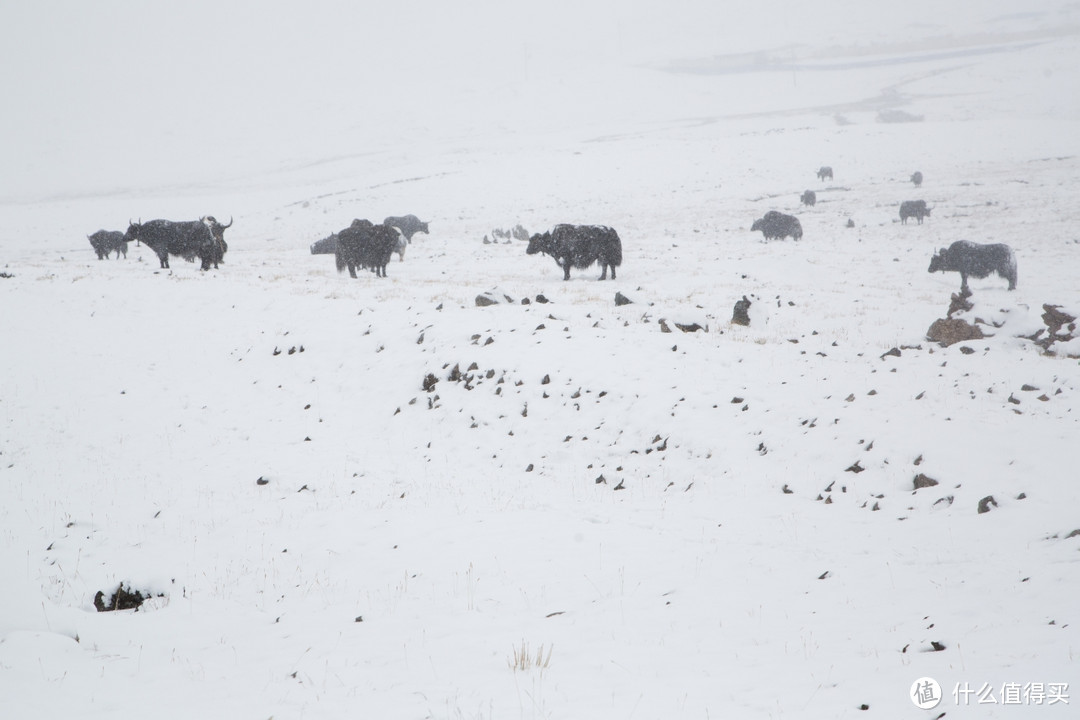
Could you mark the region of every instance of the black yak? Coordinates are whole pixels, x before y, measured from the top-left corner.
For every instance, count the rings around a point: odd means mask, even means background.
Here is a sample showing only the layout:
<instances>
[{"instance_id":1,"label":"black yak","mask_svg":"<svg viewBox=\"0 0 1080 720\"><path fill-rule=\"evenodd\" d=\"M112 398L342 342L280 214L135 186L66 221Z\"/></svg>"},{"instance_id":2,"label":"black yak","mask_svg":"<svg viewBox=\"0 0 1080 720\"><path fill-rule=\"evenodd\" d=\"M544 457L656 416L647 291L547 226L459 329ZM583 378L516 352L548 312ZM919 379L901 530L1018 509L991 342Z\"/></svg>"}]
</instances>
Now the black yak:
<instances>
[{"instance_id":1,"label":"black yak","mask_svg":"<svg viewBox=\"0 0 1080 720\"><path fill-rule=\"evenodd\" d=\"M160 219L141 223L130 223L125 236L126 241L134 240L143 243L152 249L159 258L161 268L166 270L170 267L168 258L170 254L180 256L192 262L196 256L201 260L201 270L207 270L218 257L215 239L210 228L203 221L174 222Z\"/></svg>"},{"instance_id":2,"label":"black yak","mask_svg":"<svg viewBox=\"0 0 1080 720\"><path fill-rule=\"evenodd\" d=\"M826 179L833 179L833 171L831 167L827 166L823 166L817 171L817 175L822 182Z\"/></svg>"},{"instance_id":3,"label":"black yak","mask_svg":"<svg viewBox=\"0 0 1080 720\"><path fill-rule=\"evenodd\" d=\"M916 187L921 186L923 180L923 176L920 171L916 171L911 176L910 180Z\"/></svg>"},{"instance_id":4,"label":"black yak","mask_svg":"<svg viewBox=\"0 0 1080 720\"><path fill-rule=\"evenodd\" d=\"M814 206L816 203L816 193L811 190L806 190L800 198L801 202L805 205L810 206Z\"/></svg>"},{"instance_id":5,"label":"black yak","mask_svg":"<svg viewBox=\"0 0 1080 720\"><path fill-rule=\"evenodd\" d=\"M947 271L960 272L962 281L961 292L964 296L970 294L967 280L969 276L978 279L987 278L992 272L1009 281L1009 290L1014 290L1017 283L1017 264L1013 250L1006 244L979 244L964 240L954 242L949 248L943 248L932 256L928 272Z\"/></svg>"},{"instance_id":6,"label":"black yak","mask_svg":"<svg viewBox=\"0 0 1080 720\"><path fill-rule=\"evenodd\" d=\"M925 200L916 200L912 201L904 201L901 203L899 213L902 224L906 224L907 219L913 217L917 219L919 224L922 224L923 218L931 216L931 208L927 208Z\"/></svg>"},{"instance_id":7,"label":"black yak","mask_svg":"<svg viewBox=\"0 0 1080 720\"><path fill-rule=\"evenodd\" d=\"M356 267L371 269L377 276L386 277L386 267L398 244L399 236L395 228L384 225L375 225L365 219L357 219L348 227L337 233L337 248L335 252L336 266L339 272L347 267L352 278L356 278Z\"/></svg>"},{"instance_id":8,"label":"black yak","mask_svg":"<svg viewBox=\"0 0 1080 720\"><path fill-rule=\"evenodd\" d=\"M108 258L114 250L118 260L122 254L126 259L128 245L124 233L117 231L112 231L100 230L88 236L89 241L97 255L99 260Z\"/></svg>"},{"instance_id":9,"label":"black yak","mask_svg":"<svg viewBox=\"0 0 1080 720\"><path fill-rule=\"evenodd\" d=\"M331 235L316 242L310 245L310 250L311 254L336 254L338 247L338 233L332 233Z\"/></svg>"},{"instance_id":10,"label":"black yak","mask_svg":"<svg viewBox=\"0 0 1080 720\"><path fill-rule=\"evenodd\" d=\"M528 255L542 253L550 255L564 272L564 280L569 280L571 267L586 268L595 263L601 264L602 270L600 280L605 280L610 267L612 280L616 279L616 267L620 266L622 261L622 250L621 241L616 231L610 227L598 225L583 225L557 224L549 231L530 237L526 251Z\"/></svg>"},{"instance_id":11,"label":"black yak","mask_svg":"<svg viewBox=\"0 0 1080 720\"><path fill-rule=\"evenodd\" d=\"M233 219L226 225L219 223L214 216L204 216L201 220L210 229L214 239L214 246L212 254L212 261L214 268L218 268L219 263L223 263L223 258L228 249L228 246L224 239L224 231L232 226Z\"/></svg>"},{"instance_id":12,"label":"black yak","mask_svg":"<svg viewBox=\"0 0 1080 720\"><path fill-rule=\"evenodd\" d=\"M750 231L762 231L765 240L774 239L782 239L790 235L795 241L801 239L803 232L798 218L775 211L768 211L762 218L755 220Z\"/></svg>"},{"instance_id":13,"label":"black yak","mask_svg":"<svg viewBox=\"0 0 1080 720\"><path fill-rule=\"evenodd\" d=\"M428 223L419 220L415 215L411 214L399 217L391 216L384 219L383 224L389 226L394 227L401 231L407 242L410 243L413 236L418 232L429 234Z\"/></svg>"}]
</instances>

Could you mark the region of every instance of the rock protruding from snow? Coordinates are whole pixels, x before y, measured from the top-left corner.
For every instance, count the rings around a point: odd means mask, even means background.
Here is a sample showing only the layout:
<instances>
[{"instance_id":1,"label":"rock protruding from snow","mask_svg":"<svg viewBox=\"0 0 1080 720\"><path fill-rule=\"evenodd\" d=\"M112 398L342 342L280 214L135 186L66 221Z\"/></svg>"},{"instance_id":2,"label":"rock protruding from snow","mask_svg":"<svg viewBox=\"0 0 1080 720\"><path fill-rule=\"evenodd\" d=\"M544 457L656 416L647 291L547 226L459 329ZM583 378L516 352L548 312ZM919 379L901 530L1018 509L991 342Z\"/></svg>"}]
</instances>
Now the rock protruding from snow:
<instances>
[{"instance_id":1,"label":"rock protruding from snow","mask_svg":"<svg viewBox=\"0 0 1080 720\"><path fill-rule=\"evenodd\" d=\"M732 323L745 326L750 326L750 320L748 312L752 302L744 295L741 300L736 302L733 310Z\"/></svg>"},{"instance_id":2,"label":"rock protruding from snow","mask_svg":"<svg viewBox=\"0 0 1080 720\"><path fill-rule=\"evenodd\" d=\"M498 288L487 291L476 296L475 303L477 307L484 307L499 304L512 304L515 302L513 298Z\"/></svg>"},{"instance_id":3,"label":"rock protruding from snow","mask_svg":"<svg viewBox=\"0 0 1080 720\"><path fill-rule=\"evenodd\" d=\"M962 319L954 318L936 319L927 332L927 340L937 342L946 347L959 342L967 341L986 337L980 328Z\"/></svg>"}]
</instances>

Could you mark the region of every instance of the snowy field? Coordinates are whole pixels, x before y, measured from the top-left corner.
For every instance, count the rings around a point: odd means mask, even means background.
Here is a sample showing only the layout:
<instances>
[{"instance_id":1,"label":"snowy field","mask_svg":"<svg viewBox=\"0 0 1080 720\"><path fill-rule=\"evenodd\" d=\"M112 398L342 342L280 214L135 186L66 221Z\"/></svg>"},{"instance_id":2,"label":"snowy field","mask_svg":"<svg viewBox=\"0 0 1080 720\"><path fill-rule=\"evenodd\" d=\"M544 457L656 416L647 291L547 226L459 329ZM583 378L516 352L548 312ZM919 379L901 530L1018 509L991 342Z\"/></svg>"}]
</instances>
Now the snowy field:
<instances>
[{"instance_id":1,"label":"snowy field","mask_svg":"<svg viewBox=\"0 0 1080 720\"><path fill-rule=\"evenodd\" d=\"M822 8L783 3L558 3L514 10L507 4L409 3L375 16L352 5L269 3L255 17L230 4L200 3L169 13L119 1L67 7L57 32L42 32L55 7L23 3L0 31L0 80L13 111L0 118L6 156L0 176L0 716L7 718L589 718L1074 718L1080 711L1080 472L1080 340L1049 354L1032 341L1047 303L1080 317L1080 6L1067 2L907 3L886 9L845 1ZM177 257L162 271L152 250L132 243L125 259L97 260L85 236L142 218L196 219L233 217L224 265L206 273ZM1011 245L1019 261L1018 289L996 276L969 281L985 338L942 347L925 336L961 286L958 273L928 274L933 252L959 239ZM381 277L341 274L308 246L351 222L409 213L431 223ZM610 224L621 235L625 258L615 281L526 254L522 240L484 240L519 223L532 234L562 222ZM804 239L765 242L749 226L770 209L798 215ZM125 587L151 596L137 611L96 612L95 596ZM933 710L915 707L912 685L933 677L944 695ZM899 223L899 202L920 198L933 209L924 223ZM750 299L750 326L731 324L734 303ZM475 297L491 290L513 301L480 308ZM938 484L914 490L919 474Z\"/></svg>"}]
</instances>

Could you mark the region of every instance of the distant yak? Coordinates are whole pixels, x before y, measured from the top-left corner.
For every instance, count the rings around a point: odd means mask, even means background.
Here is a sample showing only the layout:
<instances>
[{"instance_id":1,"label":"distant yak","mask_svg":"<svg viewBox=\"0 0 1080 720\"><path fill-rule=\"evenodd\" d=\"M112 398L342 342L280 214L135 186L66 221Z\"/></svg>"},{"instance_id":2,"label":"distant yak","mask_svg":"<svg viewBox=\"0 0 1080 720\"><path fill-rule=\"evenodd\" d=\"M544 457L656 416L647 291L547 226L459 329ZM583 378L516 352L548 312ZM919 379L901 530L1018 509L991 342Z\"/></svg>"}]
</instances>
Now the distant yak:
<instances>
[{"instance_id":1,"label":"distant yak","mask_svg":"<svg viewBox=\"0 0 1080 720\"><path fill-rule=\"evenodd\" d=\"M806 190L802 195L800 199L803 204L809 206L814 206L816 203L816 193L811 190Z\"/></svg>"},{"instance_id":2,"label":"distant yak","mask_svg":"<svg viewBox=\"0 0 1080 720\"><path fill-rule=\"evenodd\" d=\"M931 216L931 208L927 208L925 200L915 200L913 201L903 201L900 206L899 213L902 224L906 224L908 218L916 218L919 224L922 224L923 218Z\"/></svg>"},{"instance_id":3,"label":"distant yak","mask_svg":"<svg viewBox=\"0 0 1080 720\"><path fill-rule=\"evenodd\" d=\"M386 277L386 267L399 242L399 236L395 228L385 225L375 225L365 219L356 219L350 226L337 233L337 248L335 252L336 267L340 273L347 267L352 278L357 278L356 267L371 269L379 277Z\"/></svg>"},{"instance_id":4,"label":"distant yak","mask_svg":"<svg viewBox=\"0 0 1080 720\"><path fill-rule=\"evenodd\" d=\"M116 251L116 258L119 259L121 254L126 258L128 245L123 232L100 230L87 237L97 255L99 260L108 258L112 252Z\"/></svg>"},{"instance_id":5,"label":"distant yak","mask_svg":"<svg viewBox=\"0 0 1080 720\"><path fill-rule=\"evenodd\" d=\"M928 272L947 271L960 272L962 281L961 293L965 295L971 294L967 280L969 276L978 279L987 278L992 272L1009 281L1009 290L1014 290L1017 283L1017 264L1013 250L1006 244L979 244L964 240L954 242L949 248L941 248L931 259Z\"/></svg>"},{"instance_id":6,"label":"distant yak","mask_svg":"<svg viewBox=\"0 0 1080 720\"><path fill-rule=\"evenodd\" d=\"M223 263L223 258L228 249L228 246L224 239L224 230L230 228L234 222L231 217L228 224L224 225L220 223L212 216L204 216L201 220L211 231L214 241L214 246L211 261L214 268L218 268L219 263Z\"/></svg>"},{"instance_id":7,"label":"distant yak","mask_svg":"<svg viewBox=\"0 0 1080 720\"><path fill-rule=\"evenodd\" d=\"M833 180L833 171L831 167L827 166L822 166L817 172L818 178L823 181L826 179Z\"/></svg>"},{"instance_id":8,"label":"distant yak","mask_svg":"<svg viewBox=\"0 0 1080 720\"><path fill-rule=\"evenodd\" d=\"M403 216L392 216L385 218L383 224L389 226L394 227L401 231L407 242L411 243L412 238L418 231L429 235L429 223L421 221L414 215L410 214Z\"/></svg>"},{"instance_id":9,"label":"distant yak","mask_svg":"<svg viewBox=\"0 0 1080 720\"><path fill-rule=\"evenodd\" d=\"M923 180L923 176L921 172L917 171L911 175L910 181L917 187L922 185Z\"/></svg>"},{"instance_id":10,"label":"distant yak","mask_svg":"<svg viewBox=\"0 0 1080 720\"><path fill-rule=\"evenodd\" d=\"M751 231L762 231L765 240L780 239L790 236L795 240L801 240L803 233L801 224L798 218L775 211L768 211L762 218L755 220L751 227Z\"/></svg>"},{"instance_id":11,"label":"distant yak","mask_svg":"<svg viewBox=\"0 0 1080 720\"><path fill-rule=\"evenodd\" d=\"M201 261L201 270L208 270L213 263L219 262L218 248L212 231L202 220L194 221L176 222L158 219L142 223L130 223L125 236L125 241L135 240L150 247L158 257L161 269L169 269L169 255L176 255L192 262L197 256Z\"/></svg>"},{"instance_id":12,"label":"distant yak","mask_svg":"<svg viewBox=\"0 0 1080 720\"><path fill-rule=\"evenodd\" d=\"M550 255L564 272L564 280L569 280L571 267L586 268L598 262L602 268L601 280L605 280L610 267L612 280L616 279L616 269L622 263L622 249L621 240L615 230L609 227L600 225L583 225L557 224L549 231L539 234L535 234L530 238L526 252L529 255L541 253Z\"/></svg>"}]
</instances>

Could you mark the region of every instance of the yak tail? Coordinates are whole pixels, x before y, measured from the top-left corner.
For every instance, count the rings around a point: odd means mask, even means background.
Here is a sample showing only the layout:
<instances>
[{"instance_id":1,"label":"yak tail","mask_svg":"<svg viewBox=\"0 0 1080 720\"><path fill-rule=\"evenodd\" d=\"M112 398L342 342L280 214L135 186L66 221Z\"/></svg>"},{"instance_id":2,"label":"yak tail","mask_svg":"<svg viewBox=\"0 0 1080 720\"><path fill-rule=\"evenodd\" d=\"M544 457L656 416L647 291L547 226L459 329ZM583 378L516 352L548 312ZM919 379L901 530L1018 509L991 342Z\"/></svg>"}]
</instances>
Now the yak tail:
<instances>
[{"instance_id":1,"label":"yak tail","mask_svg":"<svg viewBox=\"0 0 1080 720\"><path fill-rule=\"evenodd\" d=\"M621 241L618 236L613 230L613 237L609 244L609 264L613 266L620 266L622 262L622 248Z\"/></svg>"}]
</instances>

